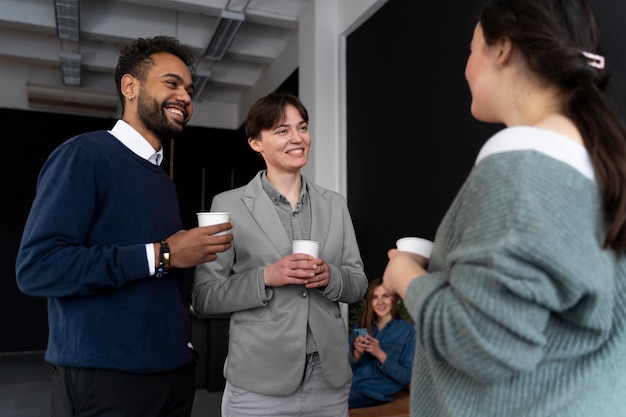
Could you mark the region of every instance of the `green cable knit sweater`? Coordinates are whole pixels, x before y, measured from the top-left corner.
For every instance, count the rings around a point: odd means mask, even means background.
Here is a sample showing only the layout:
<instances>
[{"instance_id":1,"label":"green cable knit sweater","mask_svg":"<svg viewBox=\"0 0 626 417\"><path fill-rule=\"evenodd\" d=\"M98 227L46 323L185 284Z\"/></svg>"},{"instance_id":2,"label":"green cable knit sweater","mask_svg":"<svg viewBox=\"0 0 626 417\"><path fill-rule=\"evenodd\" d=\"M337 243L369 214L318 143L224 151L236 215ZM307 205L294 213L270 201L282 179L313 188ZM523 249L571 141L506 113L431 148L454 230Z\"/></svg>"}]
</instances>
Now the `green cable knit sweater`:
<instances>
[{"instance_id":1,"label":"green cable knit sweater","mask_svg":"<svg viewBox=\"0 0 626 417\"><path fill-rule=\"evenodd\" d=\"M405 295L405 303L416 324L417 343L411 385L411 417L521 417L617 417L626 416L626 287L626 260L613 251L602 249L604 229L599 191L586 150L581 146L557 134L532 127L513 127L499 132L485 144L473 169L438 228L428 273L412 282Z\"/></svg>"}]
</instances>

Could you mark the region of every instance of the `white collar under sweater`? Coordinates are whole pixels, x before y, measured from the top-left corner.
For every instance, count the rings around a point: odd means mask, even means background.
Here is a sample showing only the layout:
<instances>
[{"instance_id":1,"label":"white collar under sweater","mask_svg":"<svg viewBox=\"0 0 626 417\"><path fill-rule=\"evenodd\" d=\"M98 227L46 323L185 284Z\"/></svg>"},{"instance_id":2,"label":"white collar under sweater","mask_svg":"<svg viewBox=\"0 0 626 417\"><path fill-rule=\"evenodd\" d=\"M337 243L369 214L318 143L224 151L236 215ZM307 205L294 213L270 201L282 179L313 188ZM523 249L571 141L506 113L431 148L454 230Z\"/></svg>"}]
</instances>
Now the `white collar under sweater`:
<instances>
[{"instance_id":1,"label":"white collar under sweater","mask_svg":"<svg viewBox=\"0 0 626 417\"><path fill-rule=\"evenodd\" d=\"M134 153L156 165L160 165L163 159L163 146L156 152L145 138L130 125L120 118L109 132Z\"/></svg>"},{"instance_id":2,"label":"white collar under sweater","mask_svg":"<svg viewBox=\"0 0 626 417\"><path fill-rule=\"evenodd\" d=\"M594 171L590 156L585 147L577 143L563 135L549 130L528 126L514 126L502 130L494 135L484 144L479 153L475 162L476 166L483 159L490 155L502 152L521 150L534 150L540 152L570 165L591 180L595 182L595 178Z\"/></svg>"}]
</instances>

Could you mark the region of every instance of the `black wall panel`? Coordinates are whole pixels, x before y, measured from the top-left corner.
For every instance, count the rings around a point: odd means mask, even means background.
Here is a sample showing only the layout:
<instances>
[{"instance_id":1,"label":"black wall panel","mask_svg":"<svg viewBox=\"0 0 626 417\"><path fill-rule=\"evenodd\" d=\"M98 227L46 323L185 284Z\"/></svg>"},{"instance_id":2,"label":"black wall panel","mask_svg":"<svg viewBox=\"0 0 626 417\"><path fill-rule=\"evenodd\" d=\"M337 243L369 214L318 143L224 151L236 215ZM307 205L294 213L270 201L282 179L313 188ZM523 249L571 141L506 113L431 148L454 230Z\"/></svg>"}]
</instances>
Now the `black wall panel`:
<instances>
[{"instance_id":1,"label":"black wall panel","mask_svg":"<svg viewBox=\"0 0 626 417\"><path fill-rule=\"evenodd\" d=\"M387 250L395 246L395 240L401 236L416 235L432 239L440 221L471 168L481 146L488 137L503 126L481 123L472 118L470 111L471 97L464 76L464 72L480 0L457 1L445 0L433 2L389 0L380 10L347 38L347 172L348 200L369 279L381 276L387 263ZM626 57L623 53L626 36L621 20L626 14L626 4L607 0L596 0L597 11L605 33L607 63L614 71L612 95L617 102L626 103Z\"/></svg>"}]
</instances>

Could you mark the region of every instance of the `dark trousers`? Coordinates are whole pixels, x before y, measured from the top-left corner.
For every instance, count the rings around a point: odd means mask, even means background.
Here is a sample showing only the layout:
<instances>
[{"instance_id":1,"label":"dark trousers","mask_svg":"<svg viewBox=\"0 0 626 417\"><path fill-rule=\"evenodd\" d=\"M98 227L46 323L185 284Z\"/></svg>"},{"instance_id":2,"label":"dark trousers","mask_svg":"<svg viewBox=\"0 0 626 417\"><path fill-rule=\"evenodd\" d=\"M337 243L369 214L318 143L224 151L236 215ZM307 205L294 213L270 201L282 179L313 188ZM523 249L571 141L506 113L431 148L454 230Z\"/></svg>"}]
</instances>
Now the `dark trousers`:
<instances>
[{"instance_id":1,"label":"dark trousers","mask_svg":"<svg viewBox=\"0 0 626 417\"><path fill-rule=\"evenodd\" d=\"M195 394L195 361L173 371L151 374L133 374L102 369L66 367L54 366L51 391L51 416L58 417L190 417Z\"/></svg>"}]
</instances>

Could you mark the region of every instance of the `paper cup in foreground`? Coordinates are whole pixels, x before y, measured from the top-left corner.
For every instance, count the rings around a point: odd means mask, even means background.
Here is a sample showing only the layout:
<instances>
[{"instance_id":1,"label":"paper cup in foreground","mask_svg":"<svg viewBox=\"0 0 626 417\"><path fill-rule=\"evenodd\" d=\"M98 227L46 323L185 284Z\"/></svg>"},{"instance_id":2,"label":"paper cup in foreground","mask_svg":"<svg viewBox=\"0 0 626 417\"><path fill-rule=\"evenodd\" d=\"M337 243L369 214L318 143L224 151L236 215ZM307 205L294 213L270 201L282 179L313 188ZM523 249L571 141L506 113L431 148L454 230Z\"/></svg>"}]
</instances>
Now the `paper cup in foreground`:
<instances>
[{"instance_id":1,"label":"paper cup in foreground","mask_svg":"<svg viewBox=\"0 0 626 417\"><path fill-rule=\"evenodd\" d=\"M403 251L414 253L425 257L430 258L432 252L433 242L429 240L421 238L415 237L405 237L397 240L396 245L397 249Z\"/></svg>"},{"instance_id":2,"label":"paper cup in foreground","mask_svg":"<svg viewBox=\"0 0 626 417\"><path fill-rule=\"evenodd\" d=\"M308 254L316 258L319 256L319 249L321 245L320 242L309 240L293 240L292 243L292 253L303 253Z\"/></svg>"},{"instance_id":3,"label":"paper cup in foreground","mask_svg":"<svg viewBox=\"0 0 626 417\"><path fill-rule=\"evenodd\" d=\"M218 224L225 223L229 221L229 212L198 212L197 215L198 220L198 224L200 227L213 225ZM227 233L226 231L215 234L218 235Z\"/></svg>"}]
</instances>

